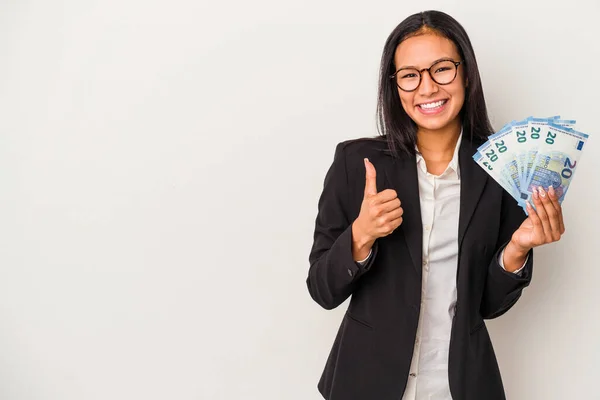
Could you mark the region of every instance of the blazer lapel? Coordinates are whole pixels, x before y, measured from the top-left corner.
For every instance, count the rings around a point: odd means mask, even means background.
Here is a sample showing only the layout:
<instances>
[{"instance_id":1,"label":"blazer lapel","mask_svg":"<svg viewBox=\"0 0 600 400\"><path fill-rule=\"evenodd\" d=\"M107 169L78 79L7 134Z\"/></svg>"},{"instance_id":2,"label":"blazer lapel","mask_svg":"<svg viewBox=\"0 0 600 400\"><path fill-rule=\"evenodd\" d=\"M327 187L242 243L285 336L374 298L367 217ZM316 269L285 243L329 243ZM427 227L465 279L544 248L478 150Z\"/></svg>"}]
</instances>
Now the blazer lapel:
<instances>
[{"instance_id":1,"label":"blazer lapel","mask_svg":"<svg viewBox=\"0 0 600 400\"><path fill-rule=\"evenodd\" d=\"M422 276L422 243L423 237L417 169L415 156L402 155L400 159L387 155L384 159L386 160L384 167L385 180L392 189L396 190L403 209L403 221L400 227L404 235L414 267L418 275ZM471 139L463 135L459 151L459 161L461 185L460 192L460 201L458 243L460 249L468 226L487 182L488 174L476 164L472 157L477 150L477 145L469 140Z\"/></svg>"},{"instance_id":2,"label":"blazer lapel","mask_svg":"<svg viewBox=\"0 0 600 400\"><path fill-rule=\"evenodd\" d=\"M461 184L460 193L459 233L458 244L460 249L466 231L472 216L482 194L488 178L488 174L474 161L472 157L477 151L477 145L470 141L467 137L463 136L461 143L461 147L459 150L459 163Z\"/></svg>"},{"instance_id":3,"label":"blazer lapel","mask_svg":"<svg viewBox=\"0 0 600 400\"><path fill-rule=\"evenodd\" d=\"M403 233L406 240L408 249L416 271L420 277L422 273L422 225L419 194L416 160L415 156L404 155L400 158L395 158L391 156L385 156L386 161L384 171L386 180L390 187L396 191L403 210L403 221L399 228Z\"/></svg>"}]
</instances>

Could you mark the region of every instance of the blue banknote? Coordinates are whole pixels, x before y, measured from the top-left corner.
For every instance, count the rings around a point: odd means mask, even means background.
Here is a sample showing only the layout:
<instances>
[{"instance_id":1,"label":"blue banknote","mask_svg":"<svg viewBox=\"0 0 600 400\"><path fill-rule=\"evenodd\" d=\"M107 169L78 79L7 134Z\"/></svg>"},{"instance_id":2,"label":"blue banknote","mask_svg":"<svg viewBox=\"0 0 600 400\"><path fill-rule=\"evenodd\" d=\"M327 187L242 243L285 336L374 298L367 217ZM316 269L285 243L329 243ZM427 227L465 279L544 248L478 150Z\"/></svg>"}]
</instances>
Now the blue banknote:
<instances>
[{"instance_id":1,"label":"blue banknote","mask_svg":"<svg viewBox=\"0 0 600 400\"><path fill-rule=\"evenodd\" d=\"M530 116L522 120L514 120L504 126L500 130L489 137L487 142L480 146L473 156L474 161L479 165L509 193L526 212L526 202L532 203L533 188L543 187L546 192L551 185L557 194L559 203L563 202L577 169L579 161L589 135L574 129L576 120L564 119L557 115L546 118L537 118Z\"/></svg>"}]
</instances>

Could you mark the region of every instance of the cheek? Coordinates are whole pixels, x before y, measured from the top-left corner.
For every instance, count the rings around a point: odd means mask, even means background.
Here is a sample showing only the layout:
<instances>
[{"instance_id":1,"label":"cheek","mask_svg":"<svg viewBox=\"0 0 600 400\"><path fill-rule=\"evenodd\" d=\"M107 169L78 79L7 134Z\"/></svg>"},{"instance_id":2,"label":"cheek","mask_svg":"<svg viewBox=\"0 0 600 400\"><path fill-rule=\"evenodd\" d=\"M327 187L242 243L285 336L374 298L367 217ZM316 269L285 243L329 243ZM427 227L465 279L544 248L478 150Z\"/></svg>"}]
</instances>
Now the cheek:
<instances>
[{"instance_id":1,"label":"cheek","mask_svg":"<svg viewBox=\"0 0 600 400\"><path fill-rule=\"evenodd\" d=\"M447 86L445 90L447 91L447 92L452 98L455 104L458 108L462 108L462 107L464 103L466 93L466 89L464 85L459 83L456 85Z\"/></svg>"},{"instance_id":2,"label":"cheek","mask_svg":"<svg viewBox=\"0 0 600 400\"><path fill-rule=\"evenodd\" d=\"M465 83L465 79L462 75L462 74L458 77L462 80L458 82L460 83L459 84L456 89L456 93L455 96L461 99L463 103L466 95L466 92L468 88Z\"/></svg>"},{"instance_id":3,"label":"cheek","mask_svg":"<svg viewBox=\"0 0 600 400\"><path fill-rule=\"evenodd\" d=\"M464 88L459 88L453 96L459 104L458 104L460 107L461 109L464 104L464 102L466 93L465 90L467 90L463 87Z\"/></svg>"}]
</instances>

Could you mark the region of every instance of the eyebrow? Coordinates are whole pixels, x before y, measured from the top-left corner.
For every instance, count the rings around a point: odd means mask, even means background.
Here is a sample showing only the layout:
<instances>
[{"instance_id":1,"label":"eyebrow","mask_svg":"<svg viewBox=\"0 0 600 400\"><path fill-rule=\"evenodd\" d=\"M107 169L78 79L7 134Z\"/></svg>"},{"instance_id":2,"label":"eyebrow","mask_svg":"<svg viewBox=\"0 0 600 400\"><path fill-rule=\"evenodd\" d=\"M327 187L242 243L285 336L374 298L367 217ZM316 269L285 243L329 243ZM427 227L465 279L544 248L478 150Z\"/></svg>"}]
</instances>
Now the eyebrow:
<instances>
[{"instance_id":1,"label":"eyebrow","mask_svg":"<svg viewBox=\"0 0 600 400\"><path fill-rule=\"evenodd\" d=\"M443 57L433 61L430 65L430 66L438 62L447 60L449 61L453 61L453 58L449 57ZM400 69L413 68L419 70L419 68L415 66L410 65L408 66L403 66L397 69L400 70Z\"/></svg>"}]
</instances>

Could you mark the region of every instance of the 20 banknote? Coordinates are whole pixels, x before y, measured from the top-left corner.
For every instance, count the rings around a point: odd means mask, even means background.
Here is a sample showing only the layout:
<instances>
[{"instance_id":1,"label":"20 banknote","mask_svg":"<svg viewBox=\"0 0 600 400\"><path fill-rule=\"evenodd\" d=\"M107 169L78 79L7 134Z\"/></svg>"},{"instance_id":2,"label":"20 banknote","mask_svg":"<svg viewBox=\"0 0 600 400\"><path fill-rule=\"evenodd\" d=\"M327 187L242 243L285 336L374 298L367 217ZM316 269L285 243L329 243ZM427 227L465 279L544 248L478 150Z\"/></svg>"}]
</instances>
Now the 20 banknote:
<instances>
[{"instance_id":1,"label":"20 banknote","mask_svg":"<svg viewBox=\"0 0 600 400\"><path fill-rule=\"evenodd\" d=\"M511 195L526 212L526 200L533 206L532 196L533 189L542 186L546 191L551 185L554 189L561 205L575 174L580 157L589 135L574 129L575 120L564 120L557 116L548 118L539 118L529 117L521 121L513 121L507 124L494 134L489 137L487 142L483 144L473 156L474 160Z\"/></svg>"}]
</instances>

